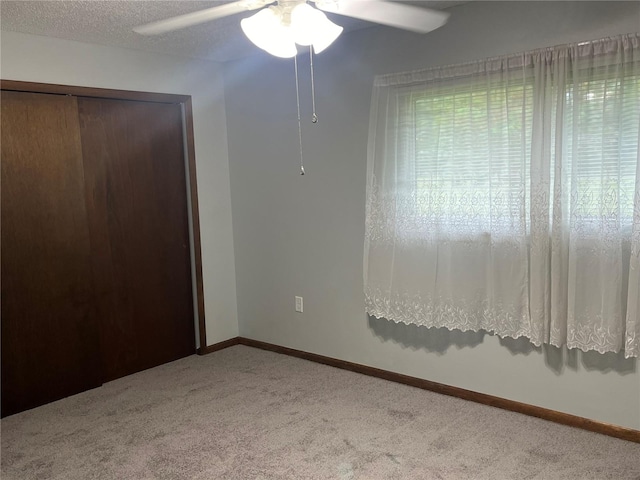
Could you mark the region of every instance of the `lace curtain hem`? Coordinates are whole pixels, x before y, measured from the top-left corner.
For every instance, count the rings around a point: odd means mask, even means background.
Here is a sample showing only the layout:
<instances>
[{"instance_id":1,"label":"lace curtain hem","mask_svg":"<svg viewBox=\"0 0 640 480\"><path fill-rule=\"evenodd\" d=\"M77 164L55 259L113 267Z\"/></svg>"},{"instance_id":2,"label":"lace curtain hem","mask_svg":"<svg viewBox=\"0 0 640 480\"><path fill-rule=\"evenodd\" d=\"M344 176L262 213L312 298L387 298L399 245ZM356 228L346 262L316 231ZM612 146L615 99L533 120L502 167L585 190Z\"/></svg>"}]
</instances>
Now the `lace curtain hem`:
<instances>
[{"instance_id":1,"label":"lace curtain hem","mask_svg":"<svg viewBox=\"0 0 640 480\"><path fill-rule=\"evenodd\" d=\"M506 337L516 339L524 337L537 347L547 344L560 348L565 346L570 349L578 349L584 352L595 351L601 354L620 351L621 344L626 344L625 357L637 356L638 343L634 335L628 333L623 343L620 332L612 332L606 328L592 324L586 325L573 325L568 328L565 341L560 332L551 332L550 336L533 329L527 314L510 313L499 307L491 307L484 302L483 308L458 306L445 302L426 301L397 294L390 295L365 289L365 309L367 314L373 317L407 325L416 325L428 328L445 328L451 331L454 330L479 332L483 331L501 338Z\"/></svg>"}]
</instances>

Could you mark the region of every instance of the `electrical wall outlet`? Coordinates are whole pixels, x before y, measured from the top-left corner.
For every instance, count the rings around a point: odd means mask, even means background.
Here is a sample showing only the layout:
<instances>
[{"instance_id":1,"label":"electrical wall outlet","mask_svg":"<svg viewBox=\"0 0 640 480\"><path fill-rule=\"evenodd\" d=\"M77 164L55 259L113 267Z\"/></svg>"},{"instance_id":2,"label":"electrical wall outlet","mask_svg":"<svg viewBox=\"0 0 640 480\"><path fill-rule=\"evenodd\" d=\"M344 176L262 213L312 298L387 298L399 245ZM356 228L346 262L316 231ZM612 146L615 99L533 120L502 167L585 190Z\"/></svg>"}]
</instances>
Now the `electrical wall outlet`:
<instances>
[{"instance_id":1,"label":"electrical wall outlet","mask_svg":"<svg viewBox=\"0 0 640 480\"><path fill-rule=\"evenodd\" d=\"M302 313L303 311L303 297L297 296L295 298L295 311L298 312Z\"/></svg>"}]
</instances>

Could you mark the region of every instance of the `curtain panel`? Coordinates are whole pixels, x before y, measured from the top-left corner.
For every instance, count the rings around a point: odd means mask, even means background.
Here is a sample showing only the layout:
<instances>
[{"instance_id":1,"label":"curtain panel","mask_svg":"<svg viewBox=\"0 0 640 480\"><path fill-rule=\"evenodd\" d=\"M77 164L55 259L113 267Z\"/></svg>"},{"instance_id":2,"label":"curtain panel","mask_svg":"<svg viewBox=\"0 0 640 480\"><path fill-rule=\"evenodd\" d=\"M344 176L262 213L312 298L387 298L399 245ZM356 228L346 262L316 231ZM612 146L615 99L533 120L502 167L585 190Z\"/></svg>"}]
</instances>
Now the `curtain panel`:
<instances>
[{"instance_id":1,"label":"curtain panel","mask_svg":"<svg viewBox=\"0 0 640 480\"><path fill-rule=\"evenodd\" d=\"M632 34L597 41L553 47L470 63L375 77L369 129L364 277L366 312L374 317L429 327L492 332L502 337L527 337L536 347L544 343L601 352L624 352L626 357L638 357L640 347L640 35Z\"/></svg>"}]
</instances>

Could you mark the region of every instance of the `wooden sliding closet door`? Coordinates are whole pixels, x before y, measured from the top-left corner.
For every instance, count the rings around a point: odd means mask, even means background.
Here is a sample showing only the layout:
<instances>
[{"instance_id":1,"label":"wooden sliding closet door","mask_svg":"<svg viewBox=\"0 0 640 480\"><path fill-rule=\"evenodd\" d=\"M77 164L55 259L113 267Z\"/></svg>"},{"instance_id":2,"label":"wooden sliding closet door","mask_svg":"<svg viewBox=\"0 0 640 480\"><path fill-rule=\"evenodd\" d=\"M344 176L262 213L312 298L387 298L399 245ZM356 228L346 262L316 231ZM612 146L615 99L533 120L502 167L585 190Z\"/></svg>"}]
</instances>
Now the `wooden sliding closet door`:
<instances>
[{"instance_id":1,"label":"wooden sliding closet door","mask_svg":"<svg viewBox=\"0 0 640 480\"><path fill-rule=\"evenodd\" d=\"M76 98L68 96L3 91L1 95L1 269L2 417L101 385L102 374L100 370L98 329L91 286L90 245L85 208L81 142Z\"/></svg>"},{"instance_id":2,"label":"wooden sliding closet door","mask_svg":"<svg viewBox=\"0 0 640 480\"><path fill-rule=\"evenodd\" d=\"M92 265L100 323L101 348L105 381L110 380L192 354L195 350L194 319L185 172L181 105L94 98L78 98L86 189L86 200L92 248Z\"/></svg>"}]
</instances>

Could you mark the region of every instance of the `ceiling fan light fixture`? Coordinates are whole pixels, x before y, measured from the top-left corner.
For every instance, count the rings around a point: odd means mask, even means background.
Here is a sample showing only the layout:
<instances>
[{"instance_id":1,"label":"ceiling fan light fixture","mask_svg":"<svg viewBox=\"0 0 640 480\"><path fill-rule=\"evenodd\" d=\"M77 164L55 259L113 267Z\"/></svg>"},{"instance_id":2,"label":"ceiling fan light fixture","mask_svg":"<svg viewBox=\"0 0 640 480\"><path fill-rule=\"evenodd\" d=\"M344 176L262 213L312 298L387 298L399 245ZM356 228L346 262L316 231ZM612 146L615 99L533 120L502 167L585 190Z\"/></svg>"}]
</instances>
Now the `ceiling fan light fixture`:
<instances>
[{"instance_id":1,"label":"ceiling fan light fixture","mask_svg":"<svg viewBox=\"0 0 640 480\"><path fill-rule=\"evenodd\" d=\"M274 7L270 7L262 10L250 17L241 20L241 27L248 39L260 48L275 56L283 58L292 58L298 53L295 45L290 26L284 25L281 20L281 13Z\"/></svg>"},{"instance_id":2,"label":"ceiling fan light fixture","mask_svg":"<svg viewBox=\"0 0 640 480\"><path fill-rule=\"evenodd\" d=\"M341 33L343 29L329 20L322 12L327 12L420 33L426 33L445 25L450 13L386 0L231 0L221 5L137 26L133 30L142 35L157 35L237 14L244 11L264 8L254 15L241 21L243 31L252 42L260 48L278 57L291 58L297 54L296 43L303 45L311 45L315 52L319 53L329 46ZM307 3L312 2L315 8Z\"/></svg>"},{"instance_id":3,"label":"ceiling fan light fixture","mask_svg":"<svg viewBox=\"0 0 640 480\"><path fill-rule=\"evenodd\" d=\"M314 53L319 54L328 47L339 37L343 30L343 27L339 26L328 20L325 15L326 22L321 32L314 40L312 44L313 46Z\"/></svg>"},{"instance_id":4,"label":"ceiling fan light fixture","mask_svg":"<svg viewBox=\"0 0 640 480\"><path fill-rule=\"evenodd\" d=\"M297 5L291 10L291 28L294 36L294 40L297 44L305 46L312 45L316 54L321 52L334 42L344 29L330 21L323 12L311 6L305 2Z\"/></svg>"}]
</instances>

